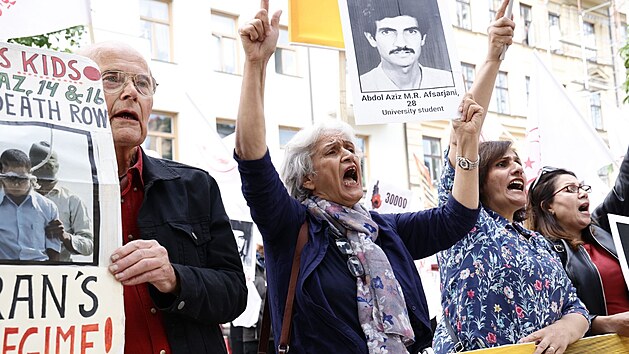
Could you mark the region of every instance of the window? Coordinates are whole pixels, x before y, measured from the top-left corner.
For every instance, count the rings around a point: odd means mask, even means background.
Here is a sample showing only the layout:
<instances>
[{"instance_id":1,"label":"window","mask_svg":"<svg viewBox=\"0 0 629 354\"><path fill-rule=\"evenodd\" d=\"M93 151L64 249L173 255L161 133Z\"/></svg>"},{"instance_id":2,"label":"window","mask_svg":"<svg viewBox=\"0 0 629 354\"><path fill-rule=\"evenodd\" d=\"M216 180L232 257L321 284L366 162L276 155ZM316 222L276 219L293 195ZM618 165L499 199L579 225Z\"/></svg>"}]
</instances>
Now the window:
<instances>
[{"instance_id":1,"label":"window","mask_svg":"<svg viewBox=\"0 0 629 354\"><path fill-rule=\"evenodd\" d=\"M471 15L470 0L456 0L457 10L457 26L465 29L472 30L471 19Z\"/></svg>"},{"instance_id":2,"label":"window","mask_svg":"<svg viewBox=\"0 0 629 354\"><path fill-rule=\"evenodd\" d=\"M520 14L522 22L524 26L524 37L522 43L527 46L532 44L533 38L530 37L530 31L532 19L532 9L530 5L520 4Z\"/></svg>"},{"instance_id":3,"label":"window","mask_svg":"<svg viewBox=\"0 0 629 354\"><path fill-rule=\"evenodd\" d=\"M500 8L502 1L503 0L489 0L489 7L488 5L489 11L489 22L492 23L495 19L497 12Z\"/></svg>"},{"instance_id":4,"label":"window","mask_svg":"<svg viewBox=\"0 0 629 354\"><path fill-rule=\"evenodd\" d=\"M153 150L163 158L173 160L176 158L175 143L176 138L175 119L175 114L160 112L155 112L150 115L148 123L148 132L147 137L142 145L145 150Z\"/></svg>"},{"instance_id":5,"label":"window","mask_svg":"<svg viewBox=\"0 0 629 354\"><path fill-rule=\"evenodd\" d=\"M235 132L235 121L231 120L227 120L217 119L216 125L216 129L218 134L221 138L223 138Z\"/></svg>"},{"instance_id":6,"label":"window","mask_svg":"<svg viewBox=\"0 0 629 354\"><path fill-rule=\"evenodd\" d=\"M604 129L603 124L602 116L601 101L600 92L593 92L590 96L590 111L591 115L592 123L595 129L602 130Z\"/></svg>"},{"instance_id":7,"label":"window","mask_svg":"<svg viewBox=\"0 0 629 354\"><path fill-rule=\"evenodd\" d=\"M238 62L237 24L237 18L229 15L212 12L211 17L213 30L212 34L215 56L216 60L214 70L216 71L234 74L237 74L239 69Z\"/></svg>"},{"instance_id":8,"label":"window","mask_svg":"<svg viewBox=\"0 0 629 354\"><path fill-rule=\"evenodd\" d=\"M466 89L469 91L474 81L475 77L475 66L471 64L465 63L461 63L463 76Z\"/></svg>"},{"instance_id":9,"label":"window","mask_svg":"<svg viewBox=\"0 0 629 354\"><path fill-rule=\"evenodd\" d=\"M438 138L423 136L423 143L424 163L428 169L430 173L430 177L434 186L438 185L439 180L441 173L442 163L442 157L441 142Z\"/></svg>"},{"instance_id":10,"label":"window","mask_svg":"<svg viewBox=\"0 0 629 354\"><path fill-rule=\"evenodd\" d=\"M298 128L284 127L280 126L279 129L279 137L280 149L284 149L285 145L292 139L299 130Z\"/></svg>"},{"instance_id":11,"label":"window","mask_svg":"<svg viewBox=\"0 0 629 354\"><path fill-rule=\"evenodd\" d=\"M561 40L562 36L560 26L560 18L558 14L549 13L548 17L549 21L549 26L550 48L555 53L562 50L561 45Z\"/></svg>"},{"instance_id":12,"label":"window","mask_svg":"<svg viewBox=\"0 0 629 354\"><path fill-rule=\"evenodd\" d=\"M170 10L170 2L157 0L140 0L140 17L142 29L141 37L149 40L151 47L152 59L167 61L172 61L171 47Z\"/></svg>"},{"instance_id":13,"label":"window","mask_svg":"<svg viewBox=\"0 0 629 354\"><path fill-rule=\"evenodd\" d=\"M275 69L277 73L281 74L294 76L298 76L297 53L296 49L290 46L289 41L289 37L287 28L280 28L279 36L277 46L275 53Z\"/></svg>"},{"instance_id":14,"label":"window","mask_svg":"<svg viewBox=\"0 0 629 354\"><path fill-rule=\"evenodd\" d=\"M595 61L597 56L596 46L597 48L596 41L594 24L589 22L583 21L583 34L584 38L583 38L586 49L586 59Z\"/></svg>"},{"instance_id":15,"label":"window","mask_svg":"<svg viewBox=\"0 0 629 354\"><path fill-rule=\"evenodd\" d=\"M497 78L494 91L493 99L490 104L490 110L503 114L509 114L508 96L507 73L502 71L500 71Z\"/></svg>"}]
</instances>

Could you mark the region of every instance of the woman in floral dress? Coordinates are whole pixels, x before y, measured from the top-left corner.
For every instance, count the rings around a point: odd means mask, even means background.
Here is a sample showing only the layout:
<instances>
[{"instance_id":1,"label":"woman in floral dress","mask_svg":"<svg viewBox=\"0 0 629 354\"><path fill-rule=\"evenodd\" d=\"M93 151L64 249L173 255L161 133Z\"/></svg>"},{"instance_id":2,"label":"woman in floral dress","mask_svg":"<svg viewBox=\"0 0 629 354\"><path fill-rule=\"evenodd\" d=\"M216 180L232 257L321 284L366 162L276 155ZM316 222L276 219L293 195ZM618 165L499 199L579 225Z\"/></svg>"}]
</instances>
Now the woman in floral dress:
<instances>
[{"instance_id":1,"label":"woman in floral dress","mask_svg":"<svg viewBox=\"0 0 629 354\"><path fill-rule=\"evenodd\" d=\"M561 262L550 248L542 235L526 229L519 223L526 203L525 177L520 159L508 141L491 141L480 144L478 161L465 161L447 153L439 188L440 203L444 202L451 192L456 164L479 169L479 194L482 206L475 227L461 240L449 249L438 254L441 279L443 317L437 327L433 344L436 353L478 349L522 342L536 342L535 354L562 354L569 344L581 338L589 327L588 312L576 295L576 291L563 269ZM511 44L514 25L513 21L502 17L508 0L505 1L489 31L490 42L486 63L479 69L471 92L477 103L486 108L489 103L493 86L501 63L499 58L505 44ZM452 137L449 151L456 151L456 141Z\"/></svg>"}]
</instances>

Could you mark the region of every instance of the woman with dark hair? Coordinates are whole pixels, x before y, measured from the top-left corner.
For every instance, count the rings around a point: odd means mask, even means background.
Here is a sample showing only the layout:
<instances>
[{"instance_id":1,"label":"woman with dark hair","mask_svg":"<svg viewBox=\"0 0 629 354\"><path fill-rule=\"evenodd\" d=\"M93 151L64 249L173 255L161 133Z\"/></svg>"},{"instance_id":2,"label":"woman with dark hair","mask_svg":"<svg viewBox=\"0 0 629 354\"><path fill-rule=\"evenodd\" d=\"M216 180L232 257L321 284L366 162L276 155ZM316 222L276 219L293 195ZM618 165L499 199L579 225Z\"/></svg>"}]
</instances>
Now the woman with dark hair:
<instances>
[{"instance_id":1,"label":"woman with dark hair","mask_svg":"<svg viewBox=\"0 0 629 354\"><path fill-rule=\"evenodd\" d=\"M525 229L520 223L526 203L525 184L526 180L519 156L508 141L492 141L480 143L478 161L470 161L455 155L457 140L452 134L439 187L439 199L442 204L451 192L456 166L460 169L479 168L479 196L482 206L475 227L461 240L447 250L438 253L444 315L437 327L433 347L436 353L443 354L455 351L478 349L522 342L536 342L537 346L534 354L562 354L567 346L582 337L588 328L588 312L579 299L559 260L541 235ZM501 40L491 43L487 58L470 90L478 104L487 108L500 64L500 55L504 44L510 43L514 25L512 21L502 17L508 1L504 1L496 19L496 25L490 28L490 36L500 34Z\"/></svg>"},{"instance_id":2,"label":"woman with dark hair","mask_svg":"<svg viewBox=\"0 0 629 354\"><path fill-rule=\"evenodd\" d=\"M592 187L580 183L573 172L560 168L544 167L529 189L527 211L527 226L545 235L561 259L567 273L577 290L578 295L588 308L591 318L591 329L589 334L617 333L625 336L629 336L629 292L625 284L612 236L592 220L589 210L590 204L588 194ZM626 157L623 163L624 171L629 166ZM612 198L617 198L615 192L611 191ZM606 209L613 212L616 208Z\"/></svg>"},{"instance_id":3,"label":"woman with dark hair","mask_svg":"<svg viewBox=\"0 0 629 354\"><path fill-rule=\"evenodd\" d=\"M520 159L508 141L489 141L480 144L479 188L482 207L475 228L465 237L451 248L438 254L441 279L444 316L437 329L435 336L435 352L445 354L457 346L469 350L522 342L538 342L536 353L562 353L569 344L581 338L588 328L588 312L576 295L576 291L564 271L560 262L542 235L526 229L519 223L526 203L524 187L526 181ZM444 169L439 192L441 200L448 195L454 174L453 163L451 157Z\"/></svg>"}]
</instances>

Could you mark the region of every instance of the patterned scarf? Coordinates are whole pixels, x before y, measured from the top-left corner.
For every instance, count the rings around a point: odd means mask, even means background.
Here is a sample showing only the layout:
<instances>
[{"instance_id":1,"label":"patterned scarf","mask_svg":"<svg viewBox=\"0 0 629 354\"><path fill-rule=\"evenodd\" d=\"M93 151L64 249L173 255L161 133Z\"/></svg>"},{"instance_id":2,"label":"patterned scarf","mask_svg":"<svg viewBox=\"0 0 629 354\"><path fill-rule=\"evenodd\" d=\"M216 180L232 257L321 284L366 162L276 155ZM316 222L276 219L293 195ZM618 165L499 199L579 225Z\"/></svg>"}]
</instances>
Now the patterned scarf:
<instances>
[{"instance_id":1,"label":"patterned scarf","mask_svg":"<svg viewBox=\"0 0 629 354\"><path fill-rule=\"evenodd\" d=\"M357 203L352 209L317 197L311 196L303 201L310 213L318 219L328 221L332 229L348 239L354 254L360 261L364 269L365 275L356 279L357 287L358 317L363 331L367 339L367 344L370 354L377 353L408 353L406 346L414 343L414 333L410 323L402 289L393 272L387 257L383 250L374 243L378 234L378 227L363 206Z\"/></svg>"}]
</instances>

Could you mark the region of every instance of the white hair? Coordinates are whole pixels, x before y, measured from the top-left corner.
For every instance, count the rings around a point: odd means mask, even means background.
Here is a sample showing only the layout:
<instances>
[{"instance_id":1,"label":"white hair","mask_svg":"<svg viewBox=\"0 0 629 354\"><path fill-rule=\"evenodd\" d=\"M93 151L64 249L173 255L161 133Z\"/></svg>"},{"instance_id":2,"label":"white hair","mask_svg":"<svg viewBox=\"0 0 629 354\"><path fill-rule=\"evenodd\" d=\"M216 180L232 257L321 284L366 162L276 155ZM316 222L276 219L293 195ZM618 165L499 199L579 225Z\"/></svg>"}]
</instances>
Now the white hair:
<instances>
[{"instance_id":1,"label":"white hair","mask_svg":"<svg viewBox=\"0 0 629 354\"><path fill-rule=\"evenodd\" d=\"M285 156L280 171L280 175L290 195L300 201L306 199L312 192L302 186L306 176L315 175L312 158L315 152L315 147L322 137L333 135L340 135L352 142L356 146L356 138L352 127L348 124L339 120L333 119L329 119L319 122L312 126L300 130L285 146ZM358 147L356 147L356 154L360 153Z\"/></svg>"}]
</instances>

